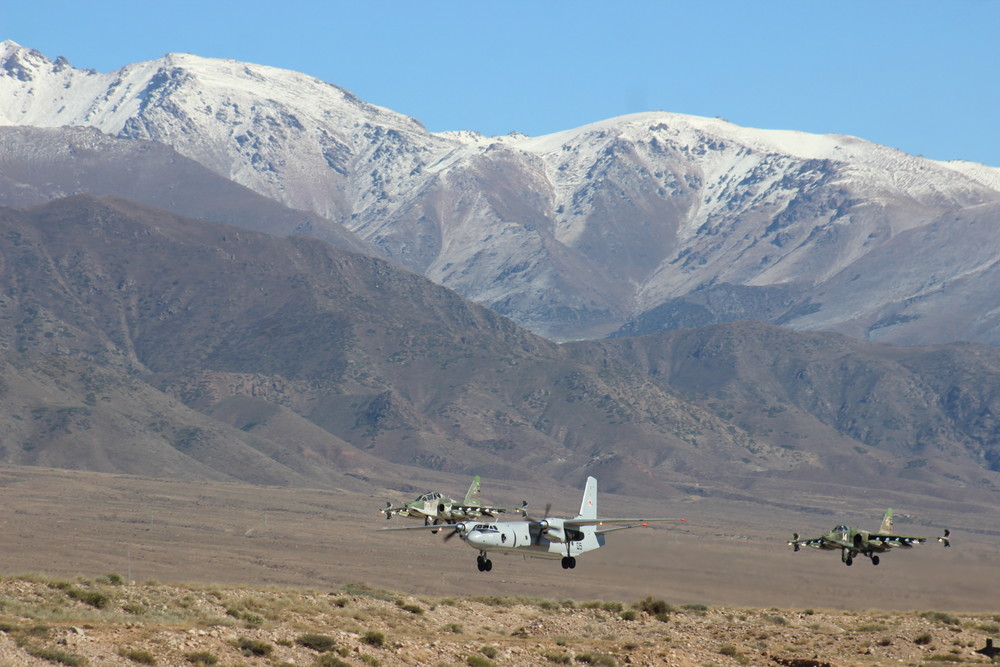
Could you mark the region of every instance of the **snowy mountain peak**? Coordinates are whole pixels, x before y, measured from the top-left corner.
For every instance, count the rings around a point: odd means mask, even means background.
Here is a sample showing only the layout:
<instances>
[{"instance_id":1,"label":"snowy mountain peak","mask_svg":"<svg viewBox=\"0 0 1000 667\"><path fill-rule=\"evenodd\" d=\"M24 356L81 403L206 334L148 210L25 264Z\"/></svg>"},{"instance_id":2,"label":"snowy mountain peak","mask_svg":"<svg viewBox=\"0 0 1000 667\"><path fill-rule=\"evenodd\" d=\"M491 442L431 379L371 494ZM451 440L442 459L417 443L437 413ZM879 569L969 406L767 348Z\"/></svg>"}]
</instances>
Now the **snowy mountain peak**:
<instances>
[{"instance_id":1,"label":"snowy mountain peak","mask_svg":"<svg viewBox=\"0 0 1000 667\"><path fill-rule=\"evenodd\" d=\"M80 70L6 41L0 59L0 124L93 126L113 136L161 141L223 176L292 207L313 211L346 227L398 262L547 336L562 339L603 335L654 314L661 320L688 325L692 313L762 318L807 328L839 328L873 336L895 335L926 314L916 312L935 290L988 273L991 264L980 242L967 259L923 260L935 279L928 281L923 271L905 280L873 280L866 292L850 280L871 257L884 256L868 273L889 271L892 252L942 220L981 220L1000 203L1000 170L980 165L936 162L850 136L740 127L725 120L656 111L622 116L539 137L516 134L492 137L466 131L431 133L413 118L364 102L345 89L304 74L262 65L176 53L107 73Z\"/></svg>"}]
</instances>

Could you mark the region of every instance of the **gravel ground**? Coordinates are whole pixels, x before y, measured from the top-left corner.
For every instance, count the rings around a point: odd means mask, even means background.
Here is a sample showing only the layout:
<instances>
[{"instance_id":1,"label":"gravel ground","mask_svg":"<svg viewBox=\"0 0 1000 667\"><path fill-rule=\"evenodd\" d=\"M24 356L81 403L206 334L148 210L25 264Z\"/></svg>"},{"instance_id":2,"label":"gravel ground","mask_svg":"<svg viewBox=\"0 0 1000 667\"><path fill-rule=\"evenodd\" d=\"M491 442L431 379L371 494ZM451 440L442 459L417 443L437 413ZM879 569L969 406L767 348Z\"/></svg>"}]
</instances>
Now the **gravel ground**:
<instances>
[{"instance_id":1,"label":"gravel ground","mask_svg":"<svg viewBox=\"0 0 1000 667\"><path fill-rule=\"evenodd\" d=\"M932 611L907 612L762 609L677 605L651 598L633 603L500 597L427 598L353 585L337 591L128 584L113 579L60 581L39 577L6 578L0 582L0 665L267 665L680 665L784 665L794 667L829 665L913 665L955 663L990 663L986 656L975 652L1000 633L1000 614L957 614Z\"/></svg>"}]
</instances>

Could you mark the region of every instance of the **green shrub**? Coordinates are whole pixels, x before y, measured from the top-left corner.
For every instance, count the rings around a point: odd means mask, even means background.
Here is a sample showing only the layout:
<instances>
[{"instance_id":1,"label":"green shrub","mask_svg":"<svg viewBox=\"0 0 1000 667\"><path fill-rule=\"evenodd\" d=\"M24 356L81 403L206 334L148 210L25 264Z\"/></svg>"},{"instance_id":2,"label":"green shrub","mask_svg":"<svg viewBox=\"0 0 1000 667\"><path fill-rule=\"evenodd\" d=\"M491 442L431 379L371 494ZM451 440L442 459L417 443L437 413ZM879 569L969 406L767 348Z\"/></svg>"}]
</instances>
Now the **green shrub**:
<instances>
[{"instance_id":1,"label":"green shrub","mask_svg":"<svg viewBox=\"0 0 1000 667\"><path fill-rule=\"evenodd\" d=\"M495 659L499 652L498 649L492 646L485 646L480 649L480 651L482 654L491 659Z\"/></svg>"},{"instance_id":2,"label":"green shrub","mask_svg":"<svg viewBox=\"0 0 1000 667\"><path fill-rule=\"evenodd\" d=\"M43 647L32 647L24 649L32 656L55 663L65 665L69 667L80 667L87 664L87 659L83 656L70 653L59 649Z\"/></svg>"},{"instance_id":3,"label":"green shrub","mask_svg":"<svg viewBox=\"0 0 1000 667\"><path fill-rule=\"evenodd\" d=\"M381 661L377 658L373 656L365 654L359 654L358 658L359 657L362 662L373 667L380 667Z\"/></svg>"},{"instance_id":4,"label":"green shrub","mask_svg":"<svg viewBox=\"0 0 1000 667\"><path fill-rule=\"evenodd\" d=\"M152 653L146 650L128 649L122 649L119 653L120 656L138 664L149 665L156 665L156 660Z\"/></svg>"},{"instance_id":5,"label":"green shrub","mask_svg":"<svg viewBox=\"0 0 1000 667\"><path fill-rule=\"evenodd\" d=\"M563 654L551 653L544 653L542 657L548 661L557 664L562 664L567 665L572 663L571 658L567 655Z\"/></svg>"},{"instance_id":6,"label":"green shrub","mask_svg":"<svg viewBox=\"0 0 1000 667\"><path fill-rule=\"evenodd\" d=\"M317 667L351 667L350 663L346 662L336 655L332 653L325 653L317 657L316 663Z\"/></svg>"},{"instance_id":7,"label":"green shrub","mask_svg":"<svg viewBox=\"0 0 1000 667\"><path fill-rule=\"evenodd\" d=\"M419 615L424 613L424 609L419 606L414 604L400 604L399 607L403 610L415 615Z\"/></svg>"},{"instance_id":8,"label":"green shrub","mask_svg":"<svg viewBox=\"0 0 1000 667\"><path fill-rule=\"evenodd\" d=\"M454 623L450 623L444 626L444 630L456 634L460 634L463 632L463 628L460 624Z\"/></svg>"},{"instance_id":9,"label":"green shrub","mask_svg":"<svg viewBox=\"0 0 1000 667\"><path fill-rule=\"evenodd\" d=\"M595 665L601 667L615 667L617 663L611 655L599 653L588 653L575 656L575 661L586 664Z\"/></svg>"},{"instance_id":10,"label":"green shrub","mask_svg":"<svg viewBox=\"0 0 1000 667\"><path fill-rule=\"evenodd\" d=\"M335 649L337 645L335 640L329 636L318 634L303 634L296 639L297 643L305 647L321 653L327 652Z\"/></svg>"},{"instance_id":11,"label":"green shrub","mask_svg":"<svg viewBox=\"0 0 1000 667\"><path fill-rule=\"evenodd\" d=\"M236 640L236 645L244 655L267 656L273 651L273 646L267 642L250 638L243 637Z\"/></svg>"},{"instance_id":12,"label":"green shrub","mask_svg":"<svg viewBox=\"0 0 1000 667\"><path fill-rule=\"evenodd\" d=\"M197 651L188 653L185 655L185 659L193 665L200 667L210 667L216 665L218 662L218 658L213 654L207 651Z\"/></svg>"},{"instance_id":13,"label":"green shrub","mask_svg":"<svg viewBox=\"0 0 1000 667\"><path fill-rule=\"evenodd\" d=\"M493 663L485 657L478 655L472 654L474 655L469 655L466 659L466 664L470 667L492 667Z\"/></svg>"},{"instance_id":14,"label":"green shrub","mask_svg":"<svg viewBox=\"0 0 1000 667\"><path fill-rule=\"evenodd\" d=\"M651 616L658 616L662 614L668 614L673 611L673 607L661 599L655 599L650 596L648 596L636 604L637 608Z\"/></svg>"},{"instance_id":15,"label":"green shrub","mask_svg":"<svg viewBox=\"0 0 1000 667\"><path fill-rule=\"evenodd\" d=\"M914 639L914 643L920 645L927 645L931 643L933 639L931 633L923 633Z\"/></svg>"},{"instance_id":16,"label":"green shrub","mask_svg":"<svg viewBox=\"0 0 1000 667\"><path fill-rule=\"evenodd\" d=\"M74 599L89 605L98 609L103 609L107 607L111 600L110 596L102 592L93 590L82 590L72 587L65 589L68 596Z\"/></svg>"},{"instance_id":17,"label":"green shrub","mask_svg":"<svg viewBox=\"0 0 1000 667\"><path fill-rule=\"evenodd\" d=\"M941 612L926 612L920 615L929 620L945 625L959 625L961 620L949 614Z\"/></svg>"},{"instance_id":18,"label":"green shrub","mask_svg":"<svg viewBox=\"0 0 1000 667\"><path fill-rule=\"evenodd\" d=\"M376 631L367 631L362 637L363 642L372 646L380 648L385 645L385 637L383 633Z\"/></svg>"},{"instance_id":19,"label":"green shrub","mask_svg":"<svg viewBox=\"0 0 1000 667\"><path fill-rule=\"evenodd\" d=\"M750 660L734 646L730 645L725 645L719 648L719 652L721 655L725 655L732 658L737 662L743 665L749 664Z\"/></svg>"},{"instance_id":20,"label":"green shrub","mask_svg":"<svg viewBox=\"0 0 1000 667\"><path fill-rule=\"evenodd\" d=\"M625 610L620 613L620 619L627 621L635 621L637 618L636 612L632 610Z\"/></svg>"}]
</instances>

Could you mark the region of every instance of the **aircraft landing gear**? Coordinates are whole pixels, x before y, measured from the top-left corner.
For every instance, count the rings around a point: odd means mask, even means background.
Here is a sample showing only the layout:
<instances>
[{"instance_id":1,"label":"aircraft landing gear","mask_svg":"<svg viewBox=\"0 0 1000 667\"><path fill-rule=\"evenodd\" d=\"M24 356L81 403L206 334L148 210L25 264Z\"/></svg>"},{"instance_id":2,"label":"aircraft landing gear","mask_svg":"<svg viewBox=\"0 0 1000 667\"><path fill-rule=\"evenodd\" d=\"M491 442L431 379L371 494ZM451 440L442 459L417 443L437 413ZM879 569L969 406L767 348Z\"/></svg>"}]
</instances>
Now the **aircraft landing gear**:
<instances>
[{"instance_id":1,"label":"aircraft landing gear","mask_svg":"<svg viewBox=\"0 0 1000 667\"><path fill-rule=\"evenodd\" d=\"M563 569L574 569L576 565L576 561L575 557L570 556L566 556L561 559L561 564Z\"/></svg>"},{"instance_id":2,"label":"aircraft landing gear","mask_svg":"<svg viewBox=\"0 0 1000 667\"><path fill-rule=\"evenodd\" d=\"M491 560L487 556L485 552L480 554L477 558L477 567L480 572L488 572L492 570L493 565Z\"/></svg>"},{"instance_id":3,"label":"aircraft landing gear","mask_svg":"<svg viewBox=\"0 0 1000 667\"><path fill-rule=\"evenodd\" d=\"M875 555L872 555L871 558L872 564L876 566L880 564L880 560L879 556Z\"/></svg>"}]
</instances>

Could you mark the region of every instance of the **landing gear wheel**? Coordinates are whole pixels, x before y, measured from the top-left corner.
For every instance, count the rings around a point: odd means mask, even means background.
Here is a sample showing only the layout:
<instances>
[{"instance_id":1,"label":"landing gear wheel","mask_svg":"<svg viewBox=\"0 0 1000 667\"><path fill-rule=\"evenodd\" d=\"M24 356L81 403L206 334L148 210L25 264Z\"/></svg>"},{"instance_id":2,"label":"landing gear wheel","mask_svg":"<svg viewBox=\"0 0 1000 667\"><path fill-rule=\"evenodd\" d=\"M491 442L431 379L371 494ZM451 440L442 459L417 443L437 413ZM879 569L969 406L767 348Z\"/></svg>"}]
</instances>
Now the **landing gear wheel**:
<instances>
[{"instance_id":1,"label":"landing gear wheel","mask_svg":"<svg viewBox=\"0 0 1000 667\"><path fill-rule=\"evenodd\" d=\"M477 557L477 569L481 572L486 571L486 567L485 563L487 562L485 558L481 555Z\"/></svg>"},{"instance_id":2,"label":"landing gear wheel","mask_svg":"<svg viewBox=\"0 0 1000 667\"><path fill-rule=\"evenodd\" d=\"M492 570L493 566L492 561L488 559L486 559L483 564L484 568L484 571L488 572Z\"/></svg>"},{"instance_id":3,"label":"landing gear wheel","mask_svg":"<svg viewBox=\"0 0 1000 667\"><path fill-rule=\"evenodd\" d=\"M568 557L563 556L561 560L561 565L563 569L569 569L569 557Z\"/></svg>"},{"instance_id":4,"label":"landing gear wheel","mask_svg":"<svg viewBox=\"0 0 1000 667\"><path fill-rule=\"evenodd\" d=\"M576 565L576 561L575 557L568 557L568 568L571 569L575 569Z\"/></svg>"},{"instance_id":5,"label":"landing gear wheel","mask_svg":"<svg viewBox=\"0 0 1000 667\"><path fill-rule=\"evenodd\" d=\"M879 556L877 556L873 555L871 558L872 564L876 566L880 564L880 560Z\"/></svg>"},{"instance_id":6,"label":"landing gear wheel","mask_svg":"<svg viewBox=\"0 0 1000 667\"><path fill-rule=\"evenodd\" d=\"M853 558L849 557L844 561L847 566L849 566L853 565Z\"/></svg>"}]
</instances>

